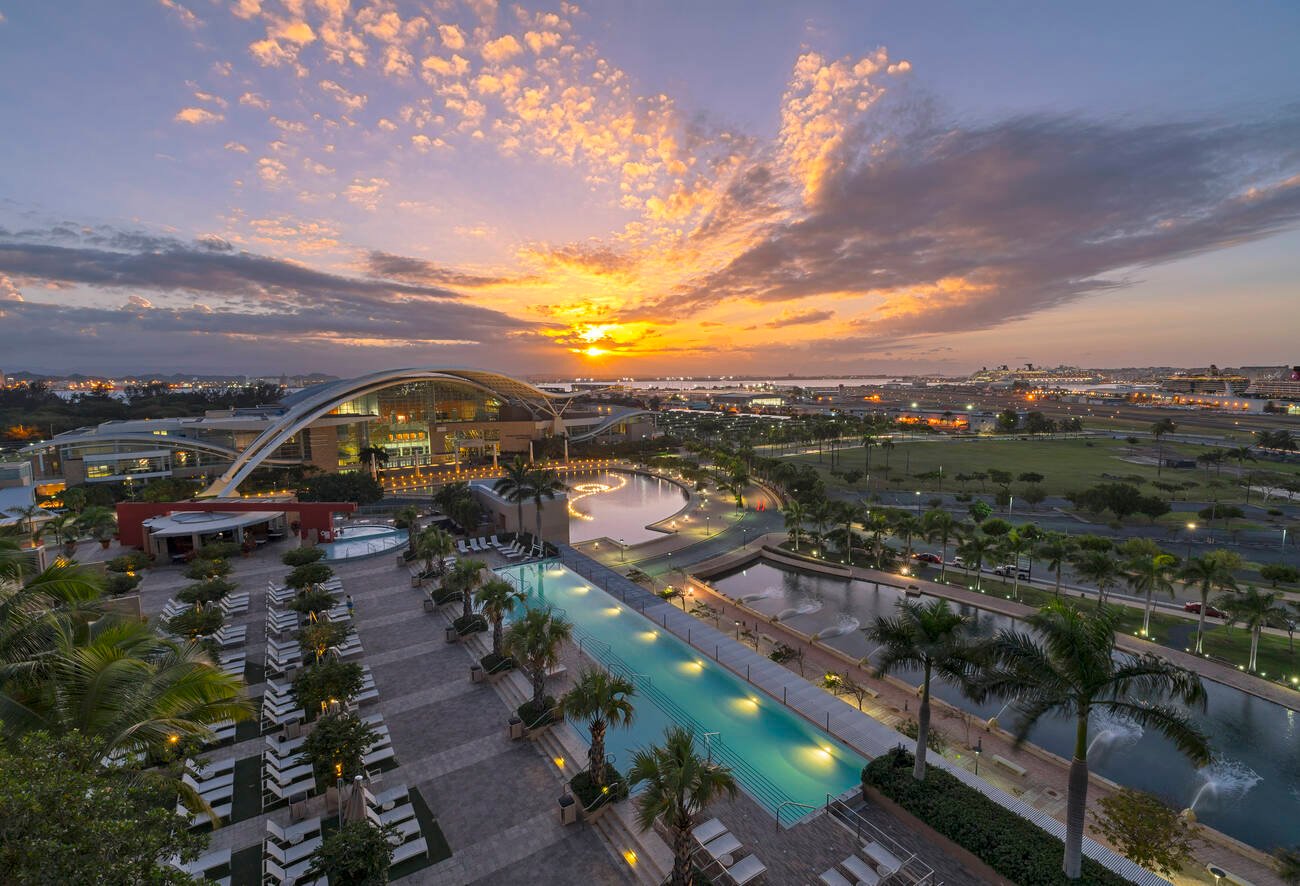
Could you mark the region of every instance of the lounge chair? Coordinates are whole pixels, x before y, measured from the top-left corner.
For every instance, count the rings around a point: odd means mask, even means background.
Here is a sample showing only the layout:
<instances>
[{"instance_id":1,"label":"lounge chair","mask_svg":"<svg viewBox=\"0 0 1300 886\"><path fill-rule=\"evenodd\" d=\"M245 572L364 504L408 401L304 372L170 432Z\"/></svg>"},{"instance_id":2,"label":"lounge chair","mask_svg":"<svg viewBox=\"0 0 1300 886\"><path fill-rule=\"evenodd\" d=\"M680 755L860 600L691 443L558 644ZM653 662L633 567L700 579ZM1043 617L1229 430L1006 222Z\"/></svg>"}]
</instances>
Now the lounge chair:
<instances>
[{"instance_id":1,"label":"lounge chair","mask_svg":"<svg viewBox=\"0 0 1300 886\"><path fill-rule=\"evenodd\" d=\"M279 845L273 840L268 838L264 842L264 853L283 868L288 868L309 857L322 843L322 838L319 834L311 838L305 839L298 843L283 847Z\"/></svg>"},{"instance_id":2,"label":"lounge chair","mask_svg":"<svg viewBox=\"0 0 1300 886\"><path fill-rule=\"evenodd\" d=\"M855 878L857 882L863 883L869 886L874 886L880 882L882 878L878 872L866 862L856 855L852 855L840 862L840 867L846 871Z\"/></svg>"},{"instance_id":3,"label":"lounge chair","mask_svg":"<svg viewBox=\"0 0 1300 886\"><path fill-rule=\"evenodd\" d=\"M278 864L274 859L263 856L263 882L268 882L282 886L292 886L299 883L302 878L312 866L312 860L308 858L287 869Z\"/></svg>"},{"instance_id":4,"label":"lounge chair","mask_svg":"<svg viewBox=\"0 0 1300 886\"><path fill-rule=\"evenodd\" d=\"M766 872L766 867L757 856L751 854L725 870L735 886L742 886Z\"/></svg>"},{"instance_id":5,"label":"lounge chair","mask_svg":"<svg viewBox=\"0 0 1300 886\"><path fill-rule=\"evenodd\" d=\"M471 551L477 553L482 552L482 549L479 543L479 538L473 538L468 541L468 546Z\"/></svg>"},{"instance_id":6,"label":"lounge chair","mask_svg":"<svg viewBox=\"0 0 1300 886\"><path fill-rule=\"evenodd\" d=\"M232 852L228 849L210 852L190 863L180 863L178 856L168 860L168 864L177 869L192 876L200 876L207 871L222 867L229 867Z\"/></svg>"},{"instance_id":7,"label":"lounge chair","mask_svg":"<svg viewBox=\"0 0 1300 886\"><path fill-rule=\"evenodd\" d=\"M310 776L297 782L285 786L272 779L263 779L263 795L270 795L281 800L290 800L296 797L303 797L309 794L315 787L315 779Z\"/></svg>"},{"instance_id":8,"label":"lounge chair","mask_svg":"<svg viewBox=\"0 0 1300 886\"><path fill-rule=\"evenodd\" d=\"M704 851L712 858L720 861L725 857L734 855L742 847L742 843L731 833L725 832L703 846Z\"/></svg>"},{"instance_id":9,"label":"lounge chair","mask_svg":"<svg viewBox=\"0 0 1300 886\"><path fill-rule=\"evenodd\" d=\"M856 886L858 881L852 881L844 877L840 872L832 868L820 874L820 880L824 886Z\"/></svg>"},{"instance_id":10,"label":"lounge chair","mask_svg":"<svg viewBox=\"0 0 1300 886\"><path fill-rule=\"evenodd\" d=\"M395 825L409 820L414 822L416 814L413 804L407 803L384 812L378 812L371 808L367 808L367 818L375 824L381 827L391 824ZM418 829L418 822L415 827Z\"/></svg>"},{"instance_id":11,"label":"lounge chair","mask_svg":"<svg viewBox=\"0 0 1300 886\"><path fill-rule=\"evenodd\" d=\"M273 839L282 847L300 844L306 839L321 833L322 825L321 820L317 818L300 822L283 827L268 819L266 823L267 827L268 839Z\"/></svg>"},{"instance_id":12,"label":"lounge chair","mask_svg":"<svg viewBox=\"0 0 1300 886\"><path fill-rule=\"evenodd\" d=\"M395 849L392 859L391 864L396 865L409 859L427 854L427 844L424 838L420 837L418 839L408 842L402 844Z\"/></svg>"},{"instance_id":13,"label":"lounge chair","mask_svg":"<svg viewBox=\"0 0 1300 886\"><path fill-rule=\"evenodd\" d=\"M900 870L903 864L900 860L881 844L876 842L868 842L862 847L862 852L873 864L878 871L887 876L895 873Z\"/></svg>"},{"instance_id":14,"label":"lounge chair","mask_svg":"<svg viewBox=\"0 0 1300 886\"><path fill-rule=\"evenodd\" d=\"M273 780L277 785L284 786L292 785L305 778L311 777L313 769L311 762L304 762L282 770L276 767L272 759L266 760L266 777Z\"/></svg>"},{"instance_id":15,"label":"lounge chair","mask_svg":"<svg viewBox=\"0 0 1300 886\"><path fill-rule=\"evenodd\" d=\"M488 543L494 548L499 550L505 546L498 538L497 534L493 534L488 540Z\"/></svg>"},{"instance_id":16,"label":"lounge chair","mask_svg":"<svg viewBox=\"0 0 1300 886\"><path fill-rule=\"evenodd\" d=\"M727 827L717 818L713 818L695 827L692 831L692 835L697 842L702 845L718 837L727 832Z\"/></svg>"},{"instance_id":17,"label":"lounge chair","mask_svg":"<svg viewBox=\"0 0 1300 886\"><path fill-rule=\"evenodd\" d=\"M471 552L464 539L458 539L456 543L457 547L461 554L467 555Z\"/></svg>"},{"instance_id":18,"label":"lounge chair","mask_svg":"<svg viewBox=\"0 0 1300 886\"><path fill-rule=\"evenodd\" d=\"M376 795L371 795L367 789L366 798L368 806L373 809L387 810L404 801L409 797L409 788L405 785L398 785Z\"/></svg>"},{"instance_id":19,"label":"lounge chair","mask_svg":"<svg viewBox=\"0 0 1300 886\"><path fill-rule=\"evenodd\" d=\"M198 761L189 761L185 770L199 780L210 779L217 776L233 772L235 761L233 757L225 760L209 762L198 765Z\"/></svg>"}]
</instances>

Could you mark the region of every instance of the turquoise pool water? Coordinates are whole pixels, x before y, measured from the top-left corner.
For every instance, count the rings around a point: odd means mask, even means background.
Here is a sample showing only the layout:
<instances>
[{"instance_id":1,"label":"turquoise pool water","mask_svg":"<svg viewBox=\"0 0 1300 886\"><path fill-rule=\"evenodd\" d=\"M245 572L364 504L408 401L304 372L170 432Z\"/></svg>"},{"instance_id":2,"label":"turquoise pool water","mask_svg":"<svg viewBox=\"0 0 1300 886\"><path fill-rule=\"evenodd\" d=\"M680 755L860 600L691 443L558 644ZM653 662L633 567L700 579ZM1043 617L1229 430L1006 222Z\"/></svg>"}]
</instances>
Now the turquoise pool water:
<instances>
[{"instance_id":1,"label":"turquoise pool water","mask_svg":"<svg viewBox=\"0 0 1300 886\"><path fill-rule=\"evenodd\" d=\"M325 560L337 560L361 558L386 552L402 547L407 544L407 531L381 526L362 526L344 528L333 542L320 545L326 551Z\"/></svg>"},{"instance_id":2,"label":"turquoise pool water","mask_svg":"<svg viewBox=\"0 0 1300 886\"><path fill-rule=\"evenodd\" d=\"M792 802L815 807L859 784L864 758L638 613L557 562L506 567L498 571L527 593L528 607L549 605L561 611L575 626L575 640L604 665L631 678L638 686L632 727L607 732L606 747L620 769L626 771L633 751L658 741L669 723L693 726L700 748L732 768L744 790L786 826L809 814L809 809L786 804Z\"/></svg>"}]
</instances>

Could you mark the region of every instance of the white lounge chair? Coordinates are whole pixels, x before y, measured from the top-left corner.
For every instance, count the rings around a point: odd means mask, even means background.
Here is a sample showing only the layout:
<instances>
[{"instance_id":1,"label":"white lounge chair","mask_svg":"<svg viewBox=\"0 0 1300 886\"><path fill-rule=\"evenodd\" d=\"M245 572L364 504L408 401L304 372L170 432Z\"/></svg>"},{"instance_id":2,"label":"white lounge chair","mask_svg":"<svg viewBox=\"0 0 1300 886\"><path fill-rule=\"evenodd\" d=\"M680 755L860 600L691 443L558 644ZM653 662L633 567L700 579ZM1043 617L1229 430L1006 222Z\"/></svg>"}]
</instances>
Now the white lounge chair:
<instances>
[{"instance_id":1,"label":"white lounge chair","mask_svg":"<svg viewBox=\"0 0 1300 886\"><path fill-rule=\"evenodd\" d=\"M392 859L391 864L396 865L401 863L409 859L421 856L427 854L427 846L425 838L421 837L417 839L402 844L395 849Z\"/></svg>"},{"instance_id":2,"label":"white lounge chair","mask_svg":"<svg viewBox=\"0 0 1300 886\"><path fill-rule=\"evenodd\" d=\"M282 868L287 870L310 856L323 842L322 837L318 835L287 847L280 847L274 840L268 839L264 841L264 853Z\"/></svg>"},{"instance_id":3,"label":"white lounge chair","mask_svg":"<svg viewBox=\"0 0 1300 886\"><path fill-rule=\"evenodd\" d=\"M282 847L300 844L306 839L321 833L322 825L321 820L317 818L292 824L286 827L282 827L270 819L266 821L268 838L274 840Z\"/></svg>"},{"instance_id":4,"label":"white lounge chair","mask_svg":"<svg viewBox=\"0 0 1300 886\"><path fill-rule=\"evenodd\" d=\"M497 535L493 534L488 540L488 543L494 548L499 550L505 546L504 543L499 540Z\"/></svg>"},{"instance_id":5,"label":"white lounge chair","mask_svg":"<svg viewBox=\"0 0 1300 886\"><path fill-rule=\"evenodd\" d=\"M819 879L824 886L857 886L858 881L848 879L835 869L831 868L821 874Z\"/></svg>"},{"instance_id":6,"label":"white lounge chair","mask_svg":"<svg viewBox=\"0 0 1300 886\"><path fill-rule=\"evenodd\" d=\"M283 868L273 858L263 857L263 881L284 886L293 886L300 883L301 879L312 866L312 860L309 858L288 869Z\"/></svg>"},{"instance_id":7,"label":"white lounge chair","mask_svg":"<svg viewBox=\"0 0 1300 886\"><path fill-rule=\"evenodd\" d=\"M743 886L767 871L766 867L757 856L751 854L725 870L735 886Z\"/></svg>"},{"instance_id":8,"label":"white lounge chair","mask_svg":"<svg viewBox=\"0 0 1300 886\"><path fill-rule=\"evenodd\" d=\"M887 876L895 873L901 869L903 863L893 854L881 844L876 842L868 842L862 847L862 852L872 863L879 872Z\"/></svg>"},{"instance_id":9,"label":"white lounge chair","mask_svg":"<svg viewBox=\"0 0 1300 886\"><path fill-rule=\"evenodd\" d=\"M713 818L695 827L692 831L692 835L697 842L702 845L718 837L727 832L727 827L717 818Z\"/></svg>"},{"instance_id":10,"label":"white lounge chair","mask_svg":"<svg viewBox=\"0 0 1300 886\"><path fill-rule=\"evenodd\" d=\"M456 545L461 554L467 555L471 552L464 539L458 539Z\"/></svg>"},{"instance_id":11,"label":"white lounge chair","mask_svg":"<svg viewBox=\"0 0 1300 886\"><path fill-rule=\"evenodd\" d=\"M742 843L732 833L725 832L702 846L704 850L713 859L720 860L735 853L742 848Z\"/></svg>"},{"instance_id":12,"label":"white lounge chair","mask_svg":"<svg viewBox=\"0 0 1300 886\"><path fill-rule=\"evenodd\" d=\"M880 874L866 862L856 855L852 855L840 862L840 867L847 872L859 882L872 886L879 883L881 879Z\"/></svg>"},{"instance_id":13,"label":"white lounge chair","mask_svg":"<svg viewBox=\"0 0 1300 886\"><path fill-rule=\"evenodd\" d=\"M366 794L366 802L371 809L387 810L406 800L409 796L409 788L405 785L398 785L376 795L371 795L367 789Z\"/></svg>"}]
</instances>

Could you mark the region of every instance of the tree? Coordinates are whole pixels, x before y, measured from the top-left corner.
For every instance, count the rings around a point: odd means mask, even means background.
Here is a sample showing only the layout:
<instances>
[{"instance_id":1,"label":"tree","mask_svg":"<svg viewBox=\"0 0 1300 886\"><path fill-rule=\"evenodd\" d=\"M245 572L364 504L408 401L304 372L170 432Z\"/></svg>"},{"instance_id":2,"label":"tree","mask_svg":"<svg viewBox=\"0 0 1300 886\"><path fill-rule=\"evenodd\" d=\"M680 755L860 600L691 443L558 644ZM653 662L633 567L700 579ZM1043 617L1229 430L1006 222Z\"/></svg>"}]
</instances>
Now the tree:
<instances>
[{"instance_id":1,"label":"tree","mask_svg":"<svg viewBox=\"0 0 1300 886\"><path fill-rule=\"evenodd\" d=\"M973 569L977 577L976 590L982 590L982 572L985 561L996 549L998 540L983 533L976 527L962 540L957 549L967 569Z\"/></svg>"},{"instance_id":2,"label":"tree","mask_svg":"<svg viewBox=\"0 0 1300 886\"><path fill-rule=\"evenodd\" d=\"M1027 526L1020 529L1013 529L1007 533L997 548L999 554L1010 561L1012 566L1013 588L1012 598L1018 600L1018 589L1020 577L1020 561L1022 556L1033 550L1033 532L1026 532L1033 526Z\"/></svg>"},{"instance_id":3,"label":"tree","mask_svg":"<svg viewBox=\"0 0 1300 886\"><path fill-rule=\"evenodd\" d=\"M462 602L462 614L459 620L463 623L467 622L473 613L472 607L474 591L478 586L482 578L482 572L487 567L483 561L472 559L460 559L452 568L451 572L444 580L444 587L460 593Z\"/></svg>"},{"instance_id":4,"label":"tree","mask_svg":"<svg viewBox=\"0 0 1300 886\"><path fill-rule=\"evenodd\" d=\"M1240 556L1233 552L1222 549L1217 549L1206 554L1190 558L1178 573L1178 578L1185 583L1194 587L1199 591L1201 604L1198 618L1195 648L1195 654L1202 654L1205 619L1211 593L1217 590L1236 589L1235 571L1243 565Z\"/></svg>"},{"instance_id":5,"label":"tree","mask_svg":"<svg viewBox=\"0 0 1300 886\"><path fill-rule=\"evenodd\" d=\"M300 706L307 712L317 711L332 699L347 700L359 694L364 681L364 673L361 665L354 662L345 662L334 659L325 659L312 664L301 671L293 682L294 692Z\"/></svg>"},{"instance_id":6,"label":"tree","mask_svg":"<svg viewBox=\"0 0 1300 886\"><path fill-rule=\"evenodd\" d=\"M1163 551L1149 539L1134 538L1128 541L1121 548L1121 554L1125 557L1123 567L1129 587L1136 593L1144 596L1144 614L1141 632L1143 637L1148 637L1153 594L1158 591L1173 598L1175 593L1172 579L1177 565L1177 558Z\"/></svg>"},{"instance_id":7,"label":"tree","mask_svg":"<svg viewBox=\"0 0 1300 886\"><path fill-rule=\"evenodd\" d=\"M285 582L288 587L299 590L308 589L315 590L333 577L334 573L331 567L321 562L312 562L294 568L286 577Z\"/></svg>"},{"instance_id":8,"label":"tree","mask_svg":"<svg viewBox=\"0 0 1300 886\"><path fill-rule=\"evenodd\" d=\"M334 779L341 778L349 782L357 775L364 775L363 758L377 737L371 725L353 714L344 711L336 713L327 713L318 719L314 729L303 741L302 752L312 763L318 776Z\"/></svg>"},{"instance_id":9,"label":"tree","mask_svg":"<svg viewBox=\"0 0 1300 886\"><path fill-rule=\"evenodd\" d=\"M546 500L554 500L556 496L567 488L556 472L551 469L531 471L527 484L527 498L531 500L536 507L536 537L539 543L543 540L542 531L542 509Z\"/></svg>"},{"instance_id":10,"label":"tree","mask_svg":"<svg viewBox=\"0 0 1300 886\"><path fill-rule=\"evenodd\" d=\"M922 527L927 541L931 543L938 541L941 545L941 581L946 578L947 552L950 540L958 534L960 525L946 510L934 509L926 513L922 519Z\"/></svg>"},{"instance_id":11,"label":"tree","mask_svg":"<svg viewBox=\"0 0 1300 886\"><path fill-rule=\"evenodd\" d=\"M1066 533L1058 532L1048 532L1037 546L1037 555L1046 561L1048 568L1055 572L1055 593L1059 598L1061 588L1063 567L1070 559L1076 549L1074 539Z\"/></svg>"},{"instance_id":12,"label":"tree","mask_svg":"<svg viewBox=\"0 0 1300 886\"><path fill-rule=\"evenodd\" d=\"M394 848L391 838L398 833L395 825L379 826L368 820L347 821L323 839L311 856L311 865L304 879L318 881L327 878L329 883L338 886L381 886L388 883Z\"/></svg>"},{"instance_id":13,"label":"tree","mask_svg":"<svg viewBox=\"0 0 1300 886\"><path fill-rule=\"evenodd\" d=\"M977 525L981 523L991 515L993 511L992 507L982 500L976 500L971 502L968 508L968 512L973 520Z\"/></svg>"},{"instance_id":14,"label":"tree","mask_svg":"<svg viewBox=\"0 0 1300 886\"><path fill-rule=\"evenodd\" d=\"M445 558L451 555L455 549L455 544L450 534L444 531L439 526L429 526L421 531L416 542L416 556L424 561L425 567L424 574L443 574L445 570L444 564Z\"/></svg>"},{"instance_id":15,"label":"tree","mask_svg":"<svg viewBox=\"0 0 1300 886\"><path fill-rule=\"evenodd\" d=\"M591 741L589 751L588 770L592 782L598 788L606 783L605 733L608 727L622 728L631 724L634 717L634 708L630 698L636 694L636 687L629 679L599 669L584 669L573 686L560 700L559 709L561 716L586 723Z\"/></svg>"},{"instance_id":16,"label":"tree","mask_svg":"<svg viewBox=\"0 0 1300 886\"><path fill-rule=\"evenodd\" d=\"M801 533L807 518L804 507L797 499L791 498L783 512L786 530L793 536L796 551L799 551Z\"/></svg>"},{"instance_id":17,"label":"tree","mask_svg":"<svg viewBox=\"0 0 1300 886\"><path fill-rule=\"evenodd\" d=\"M924 604L904 598L897 603L898 616L894 618L878 617L873 626L865 631L868 639L881 645L881 655L874 674L880 677L903 668L921 668L923 675L918 722L917 746L913 774L918 781L925 778L928 736L931 716L930 689L933 675L960 686L966 686L981 664L984 653L983 646L972 639L970 632L971 618L952 610L945 599L935 599L932 603Z\"/></svg>"},{"instance_id":18,"label":"tree","mask_svg":"<svg viewBox=\"0 0 1300 886\"><path fill-rule=\"evenodd\" d=\"M1273 854L1276 872L1281 880L1288 886L1297 886L1300 882L1300 845L1287 848L1277 848Z\"/></svg>"},{"instance_id":19,"label":"tree","mask_svg":"<svg viewBox=\"0 0 1300 886\"><path fill-rule=\"evenodd\" d=\"M116 515L112 509L102 506L96 505L87 508L78 516L77 523L79 530L89 535L98 541L106 548L117 527Z\"/></svg>"},{"instance_id":20,"label":"tree","mask_svg":"<svg viewBox=\"0 0 1300 886\"><path fill-rule=\"evenodd\" d=\"M7 883L107 883L192 884L190 876L167 864L166 859L178 857L184 862L194 861L207 842L207 836L193 832L184 817L175 811L175 793L161 780L143 778L127 770L103 769L99 742L74 733L58 736L36 731L17 742L10 751L0 746L0 867Z\"/></svg>"},{"instance_id":21,"label":"tree","mask_svg":"<svg viewBox=\"0 0 1300 886\"><path fill-rule=\"evenodd\" d=\"M1177 427L1177 423L1173 419L1165 417L1158 420L1152 424L1150 432L1155 438L1157 442L1157 475L1160 476L1163 468L1163 439L1165 435L1174 432Z\"/></svg>"},{"instance_id":22,"label":"tree","mask_svg":"<svg viewBox=\"0 0 1300 886\"><path fill-rule=\"evenodd\" d=\"M1230 623L1242 623L1250 631L1251 639L1247 670L1254 673L1257 668L1257 653L1260 636L1264 627L1281 627L1285 625L1288 612L1285 603L1280 602L1280 592L1260 592L1254 585L1248 585L1244 591L1221 595L1215 603L1228 614Z\"/></svg>"},{"instance_id":23,"label":"tree","mask_svg":"<svg viewBox=\"0 0 1300 886\"><path fill-rule=\"evenodd\" d=\"M1296 584L1300 579L1300 569L1291 565L1278 563L1270 563L1262 566L1259 570L1260 577L1269 582L1271 587L1277 588L1279 584Z\"/></svg>"},{"instance_id":24,"label":"tree","mask_svg":"<svg viewBox=\"0 0 1300 886\"><path fill-rule=\"evenodd\" d=\"M1117 585L1124 574L1119 560L1109 552L1084 550L1077 555L1073 562L1076 571L1083 580L1090 582L1098 588L1098 607L1103 606L1108 591Z\"/></svg>"},{"instance_id":25,"label":"tree","mask_svg":"<svg viewBox=\"0 0 1300 886\"><path fill-rule=\"evenodd\" d=\"M358 450L358 460L368 465L371 478L378 480L378 470L380 465L386 465L389 459L389 454L385 448L369 445Z\"/></svg>"},{"instance_id":26,"label":"tree","mask_svg":"<svg viewBox=\"0 0 1300 886\"><path fill-rule=\"evenodd\" d=\"M502 653L503 627L504 618L520 603L525 599L525 595L508 582L500 578L493 578L482 585L475 594L475 599L484 615L492 625L492 657L499 659Z\"/></svg>"},{"instance_id":27,"label":"tree","mask_svg":"<svg viewBox=\"0 0 1300 886\"><path fill-rule=\"evenodd\" d=\"M358 472L325 473L305 478L296 490L298 499L307 502L352 502L362 505L376 503L383 498L383 488L375 478L367 474Z\"/></svg>"},{"instance_id":28,"label":"tree","mask_svg":"<svg viewBox=\"0 0 1300 886\"><path fill-rule=\"evenodd\" d=\"M493 487L494 492L517 506L517 530L523 532L523 504L529 495L528 488L533 468L523 456L516 456L512 461L503 466L504 476L497 480Z\"/></svg>"},{"instance_id":29,"label":"tree","mask_svg":"<svg viewBox=\"0 0 1300 886\"><path fill-rule=\"evenodd\" d=\"M1003 433L1013 433L1019 426L1020 422L1020 418L1017 412L1013 409L1008 408L997 415L996 420L996 426L999 431Z\"/></svg>"},{"instance_id":30,"label":"tree","mask_svg":"<svg viewBox=\"0 0 1300 886\"><path fill-rule=\"evenodd\" d=\"M1192 857L1193 840L1198 829L1174 809L1155 795L1129 788L1123 788L1099 801L1100 814L1094 812L1094 829L1132 861L1167 877L1173 877Z\"/></svg>"},{"instance_id":31,"label":"tree","mask_svg":"<svg viewBox=\"0 0 1300 886\"><path fill-rule=\"evenodd\" d=\"M657 821L662 821L671 834L674 860L669 886L689 886L693 883L691 830L695 815L723 795L735 797L738 786L729 768L702 757L695 750L693 730L678 726L670 726L665 730L663 744L636 751L628 775L631 785L646 785L636 797L637 823L642 832L651 830Z\"/></svg>"},{"instance_id":32,"label":"tree","mask_svg":"<svg viewBox=\"0 0 1300 886\"><path fill-rule=\"evenodd\" d=\"M1041 485L1034 483L1027 486L1022 492L1022 498L1033 510L1046 499L1046 493Z\"/></svg>"},{"instance_id":33,"label":"tree","mask_svg":"<svg viewBox=\"0 0 1300 886\"><path fill-rule=\"evenodd\" d=\"M1021 714L1014 727L1017 745L1024 742L1030 730L1047 715L1075 718L1075 746L1069 773L1063 870L1068 879L1078 879L1081 868L1081 846L1087 809L1089 717L1093 712L1114 714L1133 720L1149 732L1161 733L1198 766L1209 762L1208 740L1189 718L1188 707L1204 708L1207 695L1198 675L1152 654L1137 655L1116 648L1116 636L1122 614L1108 606L1088 613L1064 601L1052 601L1022 621L1030 631L1001 630L993 645L995 664L985 669L971 692L976 699L1003 698L1016 702Z\"/></svg>"},{"instance_id":34,"label":"tree","mask_svg":"<svg viewBox=\"0 0 1300 886\"><path fill-rule=\"evenodd\" d=\"M418 534L420 511L415 505L407 505L399 508L394 517L394 527L406 530L408 537L407 554L406 558L409 562L417 557L416 548Z\"/></svg>"},{"instance_id":35,"label":"tree","mask_svg":"<svg viewBox=\"0 0 1300 886\"><path fill-rule=\"evenodd\" d=\"M549 608L534 608L526 611L524 615L511 625L504 638L504 650L528 669L532 687L531 709L540 716L545 708L545 680L547 670L558 663L562 644L570 639L572 632L572 624Z\"/></svg>"},{"instance_id":36,"label":"tree","mask_svg":"<svg viewBox=\"0 0 1300 886\"><path fill-rule=\"evenodd\" d=\"M914 514L903 512L897 515L893 522L893 533L904 540L906 556L910 557L912 552L912 544L913 536L922 531L921 523Z\"/></svg>"}]
</instances>

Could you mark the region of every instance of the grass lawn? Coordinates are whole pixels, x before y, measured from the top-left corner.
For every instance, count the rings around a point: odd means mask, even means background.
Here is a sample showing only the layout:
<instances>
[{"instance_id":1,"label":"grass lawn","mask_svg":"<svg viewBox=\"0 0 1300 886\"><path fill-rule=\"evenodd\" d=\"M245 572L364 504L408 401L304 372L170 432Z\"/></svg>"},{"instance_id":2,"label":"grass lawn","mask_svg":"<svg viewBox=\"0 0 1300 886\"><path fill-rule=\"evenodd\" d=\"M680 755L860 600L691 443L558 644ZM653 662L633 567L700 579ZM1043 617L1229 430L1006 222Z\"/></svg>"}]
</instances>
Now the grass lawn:
<instances>
[{"instance_id":1,"label":"grass lawn","mask_svg":"<svg viewBox=\"0 0 1300 886\"><path fill-rule=\"evenodd\" d=\"M234 768L234 790L230 820L232 824L261 814L262 784L262 756L254 756L236 760Z\"/></svg>"},{"instance_id":2,"label":"grass lawn","mask_svg":"<svg viewBox=\"0 0 1300 886\"><path fill-rule=\"evenodd\" d=\"M421 827L421 834L429 847L427 856L408 860L390 869L390 880L397 880L423 868L430 866L451 857L452 851L431 811L417 789L411 789L410 798Z\"/></svg>"},{"instance_id":3,"label":"grass lawn","mask_svg":"<svg viewBox=\"0 0 1300 886\"><path fill-rule=\"evenodd\" d=\"M935 481L917 482L909 476L942 469L944 492L994 493L998 487L986 481L982 488L978 482L956 483L955 476L997 469L1010 472L1015 476L1030 472L1044 475L1043 490L1052 497L1107 481L1102 475L1114 477L1140 477L1148 483L1157 479L1157 467L1123 460L1129 455L1146 455L1154 451L1151 442L1143 440L1136 448L1123 441L1106 438L1043 438L1026 440L1003 438L964 438L959 442L911 442L898 444L888 455L889 480L904 480L900 483L887 482L881 470L886 467L886 453L878 447L871 452L872 476L871 489L920 489L923 493L937 489ZM1158 479L1172 483L1192 481L1200 484L1187 492L1193 500L1208 498L1212 492L1223 502L1243 501L1246 493L1234 484L1235 477L1225 470L1221 478L1202 469L1165 469ZM821 472L828 487L862 492L867 489L864 481L851 488L829 473L829 456L819 462L816 455L798 455L790 460L810 464ZM863 469L865 464L862 447L841 451L840 470ZM1164 448L1166 456L1177 454L1191 458L1213 447L1168 443ZM1247 462L1245 468L1300 474L1300 465L1265 462L1254 464ZM1013 495L1025 486L1017 482L1012 485ZM1155 489L1145 488L1147 494L1160 494ZM1236 468L1235 461L1224 467Z\"/></svg>"}]
</instances>

